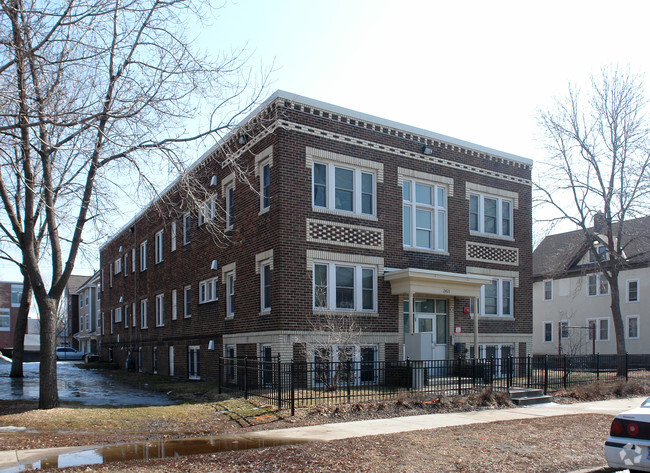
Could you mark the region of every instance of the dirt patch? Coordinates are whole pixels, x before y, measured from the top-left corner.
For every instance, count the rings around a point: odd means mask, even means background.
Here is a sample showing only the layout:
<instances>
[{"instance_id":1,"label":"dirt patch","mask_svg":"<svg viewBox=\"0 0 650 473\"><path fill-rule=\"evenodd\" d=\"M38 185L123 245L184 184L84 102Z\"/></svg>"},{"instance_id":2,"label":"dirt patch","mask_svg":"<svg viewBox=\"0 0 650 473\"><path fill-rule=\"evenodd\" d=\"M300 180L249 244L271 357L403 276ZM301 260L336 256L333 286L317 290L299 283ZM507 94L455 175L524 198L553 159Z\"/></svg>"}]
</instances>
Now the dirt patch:
<instances>
[{"instance_id":1,"label":"dirt patch","mask_svg":"<svg viewBox=\"0 0 650 473\"><path fill-rule=\"evenodd\" d=\"M425 471L448 472L538 472L564 472L586 467L604 465L603 446L611 420L611 416L590 414L471 425L397 434L370 436L336 441L198 456L133 462L63 469L67 472L84 472L88 471L149 473L174 471L187 472L223 472L227 471L250 472L350 472L418 472Z\"/></svg>"},{"instance_id":2,"label":"dirt patch","mask_svg":"<svg viewBox=\"0 0 650 473\"><path fill-rule=\"evenodd\" d=\"M646 377L630 379L627 383L623 381L598 382L582 386L578 386L574 388L557 392L553 394L553 401L560 403L567 403L593 401L617 398L623 398L643 396L650 396L650 378Z\"/></svg>"}]
</instances>

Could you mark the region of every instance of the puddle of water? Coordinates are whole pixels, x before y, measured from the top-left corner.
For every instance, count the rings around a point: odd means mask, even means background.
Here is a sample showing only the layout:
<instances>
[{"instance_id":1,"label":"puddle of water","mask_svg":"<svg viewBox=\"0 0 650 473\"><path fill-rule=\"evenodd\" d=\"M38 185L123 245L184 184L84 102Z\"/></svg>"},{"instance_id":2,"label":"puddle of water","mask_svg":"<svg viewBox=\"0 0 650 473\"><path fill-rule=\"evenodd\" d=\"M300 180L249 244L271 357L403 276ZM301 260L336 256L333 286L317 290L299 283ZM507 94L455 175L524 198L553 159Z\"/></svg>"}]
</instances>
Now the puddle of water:
<instances>
[{"instance_id":1,"label":"puddle of water","mask_svg":"<svg viewBox=\"0 0 650 473\"><path fill-rule=\"evenodd\" d=\"M0 469L0 473L16 473L29 469L59 468L107 463L119 461L144 460L232 451L306 443L306 440L292 439L262 439L234 435L205 438L183 439L113 445L52 455L30 462L25 462L10 468Z\"/></svg>"}]
</instances>

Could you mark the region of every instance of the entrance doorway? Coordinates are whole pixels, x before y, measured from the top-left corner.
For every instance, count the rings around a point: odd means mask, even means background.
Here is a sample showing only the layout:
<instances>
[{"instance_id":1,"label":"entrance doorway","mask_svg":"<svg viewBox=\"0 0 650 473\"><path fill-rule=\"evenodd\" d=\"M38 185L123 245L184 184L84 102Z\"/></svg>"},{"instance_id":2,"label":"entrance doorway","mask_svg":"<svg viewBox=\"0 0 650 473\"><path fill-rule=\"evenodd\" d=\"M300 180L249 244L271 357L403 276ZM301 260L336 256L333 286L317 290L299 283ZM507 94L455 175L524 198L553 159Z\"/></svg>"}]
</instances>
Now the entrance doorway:
<instances>
[{"instance_id":1,"label":"entrance doorway","mask_svg":"<svg viewBox=\"0 0 650 473\"><path fill-rule=\"evenodd\" d=\"M415 309L413 329L414 333L431 334L431 349L422 355L429 355L424 359L441 360L447 358L447 341L448 337L447 324L447 319L448 301L445 299L432 299L416 298L414 302ZM409 319L408 298L404 303L405 320ZM408 324L405 328L405 332L408 332Z\"/></svg>"}]
</instances>

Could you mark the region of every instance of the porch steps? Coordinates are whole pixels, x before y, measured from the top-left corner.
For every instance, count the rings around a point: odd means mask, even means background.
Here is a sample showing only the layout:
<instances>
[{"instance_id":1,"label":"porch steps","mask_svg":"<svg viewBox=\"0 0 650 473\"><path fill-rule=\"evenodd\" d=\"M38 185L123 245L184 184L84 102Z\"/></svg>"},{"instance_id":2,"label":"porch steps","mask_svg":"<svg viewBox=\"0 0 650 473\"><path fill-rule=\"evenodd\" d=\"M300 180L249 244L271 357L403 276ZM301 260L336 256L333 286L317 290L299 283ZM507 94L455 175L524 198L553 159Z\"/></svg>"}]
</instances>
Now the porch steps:
<instances>
[{"instance_id":1,"label":"porch steps","mask_svg":"<svg viewBox=\"0 0 650 473\"><path fill-rule=\"evenodd\" d=\"M510 388L509 393L510 397L513 403L519 406L524 406L545 403L551 402L551 396L544 395L542 389Z\"/></svg>"}]
</instances>

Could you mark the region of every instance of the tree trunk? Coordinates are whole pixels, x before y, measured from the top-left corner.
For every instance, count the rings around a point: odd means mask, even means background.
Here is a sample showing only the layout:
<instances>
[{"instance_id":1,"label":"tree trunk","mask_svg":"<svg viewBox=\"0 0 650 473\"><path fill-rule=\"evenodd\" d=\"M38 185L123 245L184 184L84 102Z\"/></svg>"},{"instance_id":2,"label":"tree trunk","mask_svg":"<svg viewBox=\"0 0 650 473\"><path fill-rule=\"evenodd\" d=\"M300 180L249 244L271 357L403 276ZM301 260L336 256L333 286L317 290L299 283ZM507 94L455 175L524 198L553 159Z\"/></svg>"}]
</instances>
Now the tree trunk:
<instances>
[{"instance_id":1,"label":"tree trunk","mask_svg":"<svg viewBox=\"0 0 650 473\"><path fill-rule=\"evenodd\" d=\"M32 288L31 283L26 273L23 273L23 290L15 328L13 341L12 364L10 375L13 378L23 378L24 340L27 329L28 315L30 310L32 295Z\"/></svg>"},{"instance_id":2,"label":"tree trunk","mask_svg":"<svg viewBox=\"0 0 650 473\"><path fill-rule=\"evenodd\" d=\"M613 272L611 282L610 280L611 302L611 306L610 304L616 340L617 358L617 376L625 376L626 367L625 358L626 353L625 338L625 326L620 308L620 293L618 283L618 272Z\"/></svg>"},{"instance_id":3,"label":"tree trunk","mask_svg":"<svg viewBox=\"0 0 650 473\"><path fill-rule=\"evenodd\" d=\"M43 301L37 301L40 313L40 380L39 409L49 409L57 407L59 403L57 380L57 371L56 348L57 343L56 330L57 309L59 301L48 297Z\"/></svg>"}]
</instances>

